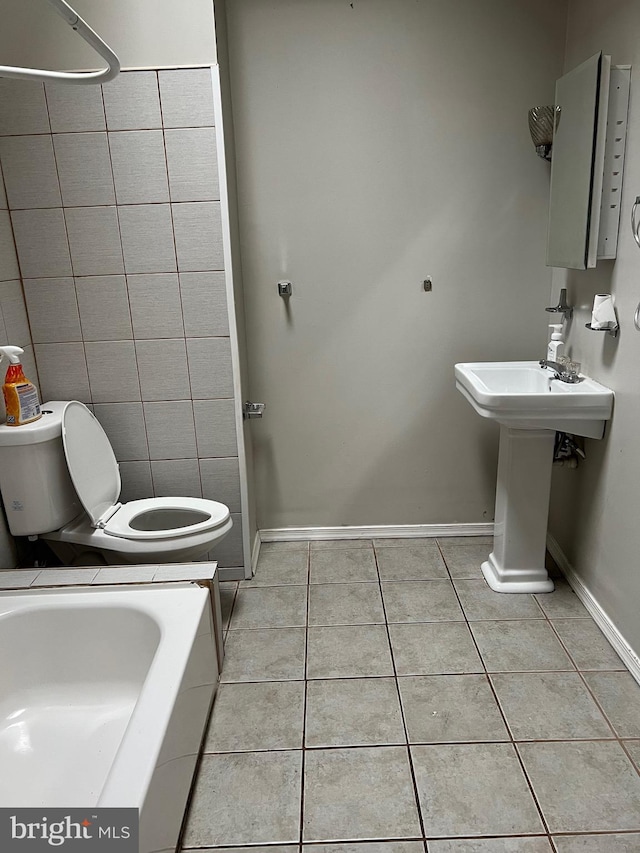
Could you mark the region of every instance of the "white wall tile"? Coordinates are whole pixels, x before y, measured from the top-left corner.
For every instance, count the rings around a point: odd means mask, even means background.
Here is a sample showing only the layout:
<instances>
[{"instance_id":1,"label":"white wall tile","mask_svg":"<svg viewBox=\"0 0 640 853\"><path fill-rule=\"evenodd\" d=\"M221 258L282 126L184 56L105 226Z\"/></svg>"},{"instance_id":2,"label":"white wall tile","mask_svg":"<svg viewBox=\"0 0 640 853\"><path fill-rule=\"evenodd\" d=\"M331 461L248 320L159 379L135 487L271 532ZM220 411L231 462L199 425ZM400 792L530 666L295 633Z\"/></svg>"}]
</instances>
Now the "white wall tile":
<instances>
[{"instance_id":1,"label":"white wall tile","mask_svg":"<svg viewBox=\"0 0 640 853\"><path fill-rule=\"evenodd\" d=\"M124 272L124 268L116 208L110 207L65 208L65 214L74 273L78 276L119 274Z\"/></svg>"},{"instance_id":2,"label":"white wall tile","mask_svg":"<svg viewBox=\"0 0 640 853\"><path fill-rule=\"evenodd\" d=\"M62 209L14 210L11 215L20 265L22 274L25 278L48 277L64 277L72 274L71 263L64 218Z\"/></svg>"},{"instance_id":3,"label":"white wall tile","mask_svg":"<svg viewBox=\"0 0 640 853\"><path fill-rule=\"evenodd\" d=\"M0 209L0 281L14 279L18 278L20 274L17 259L10 216L8 211Z\"/></svg>"},{"instance_id":4,"label":"white wall tile","mask_svg":"<svg viewBox=\"0 0 640 853\"><path fill-rule=\"evenodd\" d=\"M118 209L126 273L146 273L173 272L177 270L170 206L166 204L120 206Z\"/></svg>"},{"instance_id":5,"label":"white wall tile","mask_svg":"<svg viewBox=\"0 0 640 853\"><path fill-rule=\"evenodd\" d=\"M123 502L148 498L153 496L153 485L151 475L151 469L149 461L132 461L128 462L120 462L119 466L122 485L120 499Z\"/></svg>"},{"instance_id":6,"label":"white wall tile","mask_svg":"<svg viewBox=\"0 0 640 853\"><path fill-rule=\"evenodd\" d=\"M178 266L179 271L223 270L224 266L220 202L197 202L172 204Z\"/></svg>"},{"instance_id":7,"label":"white wall tile","mask_svg":"<svg viewBox=\"0 0 640 853\"><path fill-rule=\"evenodd\" d=\"M133 337L126 281L124 275L115 275L111 276L93 276L76 278L76 287L83 337L87 341L127 340Z\"/></svg>"},{"instance_id":8,"label":"white wall tile","mask_svg":"<svg viewBox=\"0 0 640 853\"><path fill-rule=\"evenodd\" d=\"M103 92L108 130L121 130L158 128L162 126L156 71L133 71L119 74L115 79L103 85Z\"/></svg>"},{"instance_id":9,"label":"white wall tile","mask_svg":"<svg viewBox=\"0 0 640 853\"><path fill-rule=\"evenodd\" d=\"M157 570L157 566L143 566L133 565L124 567L111 567L100 569L92 582L92 585L128 584L145 583L151 582Z\"/></svg>"},{"instance_id":10,"label":"white wall tile","mask_svg":"<svg viewBox=\"0 0 640 853\"><path fill-rule=\"evenodd\" d=\"M163 122L165 128L213 126L215 122L214 115L212 77L210 69L196 69L163 70L159 72L159 80L162 104Z\"/></svg>"},{"instance_id":11,"label":"white wall tile","mask_svg":"<svg viewBox=\"0 0 640 853\"><path fill-rule=\"evenodd\" d=\"M225 274L224 272L184 272L179 274L185 333L187 337L229 336L229 327Z\"/></svg>"},{"instance_id":12,"label":"white wall tile","mask_svg":"<svg viewBox=\"0 0 640 853\"><path fill-rule=\"evenodd\" d=\"M111 205L115 203L114 185L106 133L101 132L57 134L53 136L54 147L63 201L66 207Z\"/></svg>"},{"instance_id":13,"label":"white wall tile","mask_svg":"<svg viewBox=\"0 0 640 853\"><path fill-rule=\"evenodd\" d=\"M228 506L231 512L241 512L239 463L237 457L229 458L207 459L199 459L203 494L204 498L218 501Z\"/></svg>"},{"instance_id":14,"label":"white wall tile","mask_svg":"<svg viewBox=\"0 0 640 853\"><path fill-rule=\"evenodd\" d=\"M219 400L194 400L193 404L198 454L200 458L215 457L229 457L237 454L237 445L235 413L235 401L231 399L223 399Z\"/></svg>"},{"instance_id":15,"label":"white wall tile","mask_svg":"<svg viewBox=\"0 0 640 853\"><path fill-rule=\"evenodd\" d=\"M187 340L187 348L192 395L194 399L204 399L227 398L233 397L233 381L230 342L229 338L200 338Z\"/></svg>"},{"instance_id":16,"label":"white wall tile","mask_svg":"<svg viewBox=\"0 0 640 853\"><path fill-rule=\"evenodd\" d=\"M94 408L94 413L108 435L118 462L137 460L147 460L149 456L143 411L141 403L130 402L128 403L95 403Z\"/></svg>"},{"instance_id":17,"label":"white wall tile","mask_svg":"<svg viewBox=\"0 0 640 853\"><path fill-rule=\"evenodd\" d=\"M94 403L109 402L128 402L140 400L141 396L136 364L134 345L132 341L112 341L108 342L86 342L85 348L92 399Z\"/></svg>"},{"instance_id":18,"label":"white wall tile","mask_svg":"<svg viewBox=\"0 0 640 853\"><path fill-rule=\"evenodd\" d=\"M51 135L39 135L37 136L13 136L0 139L0 157L2 161L8 200L11 209L50 208L62 206Z\"/></svg>"},{"instance_id":19,"label":"white wall tile","mask_svg":"<svg viewBox=\"0 0 640 853\"><path fill-rule=\"evenodd\" d=\"M238 513L232 513L233 527L224 539L209 552L211 559L217 561L220 568L243 566L242 529L241 515Z\"/></svg>"},{"instance_id":20,"label":"white wall tile","mask_svg":"<svg viewBox=\"0 0 640 853\"><path fill-rule=\"evenodd\" d=\"M8 338L7 343L24 347L32 342L28 318L22 286L19 280L0 282L0 307L6 332Z\"/></svg>"},{"instance_id":21,"label":"white wall tile","mask_svg":"<svg viewBox=\"0 0 640 853\"><path fill-rule=\"evenodd\" d=\"M185 460L172 460L152 461L151 466L154 490L154 497L173 497L178 496L201 497L200 473L197 459L189 459Z\"/></svg>"},{"instance_id":22,"label":"white wall tile","mask_svg":"<svg viewBox=\"0 0 640 853\"><path fill-rule=\"evenodd\" d=\"M99 131L104 130L106 126L102 96L101 87L97 85L76 86L64 85L55 82L45 84L45 90L52 133Z\"/></svg>"},{"instance_id":23,"label":"white wall tile","mask_svg":"<svg viewBox=\"0 0 640 853\"><path fill-rule=\"evenodd\" d=\"M176 338L184 335L180 291L177 273L130 275L127 278L134 332L136 339Z\"/></svg>"},{"instance_id":24,"label":"white wall tile","mask_svg":"<svg viewBox=\"0 0 640 853\"><path fill-rule=\"evenodd\" d=\"M24 287L33 343L46 343L80 341L82 337L74 282L72 277L59 278L25 279Z\"/></svg>"},{"instance_id":25,"label":"white wall tile","mask_svg":"<svg viewBox=\"0 0 640 853\"><path fill-rule=\"evenodd\" d=\"M48 569L41 571L31 586L35 587L58 586L70 586L90 584L97 574L100 569L92 567L84 567L71 569L66 568L62 569Z\"/></svg>"},{"instance_id":26,"label":"white wall tile","mask_svg":"<svg viewBox=\"0 0 640 853\"><path fill-rule=\"evenodd\" d=\"M50 128L46 102L44 92L44 86L41 82L13 80L6 78L0 78L0 135L18 135L48 133Z\"/></svg>"},{"instance_id":27,"label":"white wall tile","mask_svg":"<svg viewBox=\"0 0 640 853\"><path fill-rule=\"evenodd\" d=\"M86 403L91 403L91 398L83 343L70 342L72 343L61 343L39 344L34 347L37 361L41 395L42 401L59 400L76 400Z\"/></svg>"},{"instance_id":28,"label":"white wall tile","mask_svg":"<svg viewBox=\"0 0 640 853\"><path fill-rule=\"evenodd\" d=\"M165 202L169 202L169 193L163 134L162 130L144 130L113 133L108 134L118 204L139 204Z\"/></svg>"},{"instance_id":29,"label":"white wall tile","mask_svg":"<svg viewBox=\"0 0 640 853\"><path fill-rule=\"evenodd\" d=\"M220 199L215 128L200 128L165 130L166 155L171 197L172 202L207 201Z\"/></svg>"},{"instance_id":30,"label":"white wall tile","mask_svg":"<svg viewBox=\"0 0 640 853\"><path fill-rule=\"evenodd\" d=\"M181 339L136 341L136 350L139 374L143 401L183 400L189 397L189 377L185 341Z\"/></svg>"},{"instance_id":31,"label":"white wall tile","mask_svg":"<svg viewBox=\"0 0 640 853\"><path fill-rule=\"evenodd\" d=\"M144 403L144 413L150 456L151 460L174 459L185 459L197 457L193 410L191 399L171 402L154 402Z\"/></svg>"},{"instance_id":32,"label":"white wall tile","mask_svg":"<svg viewBox=\"0 0 640 853\"><path fill-rule=\"evenodd\" d=\"M40 382L35 359L35 355L33 345L29 344L23 345L24 351L21 357L21 360L25 374L30 381L35 384L39 391L40 388ZM42 399L41 394L40 397Z\"/></svg>"},{"instance_id":33,"label":"white wall tile","mask_svg":"<svg viewBox=\"0 0 640 853\"><path fill-rule=\"evenodd\" d=\"M4 590L11 589L24 589L29 587L39 574L39 570L31 570L19 569L15 571L2 571L0 574L0 589ZM15 549L10 549L8 556L10 566L17 566ZM0 543L0 565L3 569L7 567L5 560L5 553ZM0 542L3 541L0 534Z\"/></svg>"}]
</instances>

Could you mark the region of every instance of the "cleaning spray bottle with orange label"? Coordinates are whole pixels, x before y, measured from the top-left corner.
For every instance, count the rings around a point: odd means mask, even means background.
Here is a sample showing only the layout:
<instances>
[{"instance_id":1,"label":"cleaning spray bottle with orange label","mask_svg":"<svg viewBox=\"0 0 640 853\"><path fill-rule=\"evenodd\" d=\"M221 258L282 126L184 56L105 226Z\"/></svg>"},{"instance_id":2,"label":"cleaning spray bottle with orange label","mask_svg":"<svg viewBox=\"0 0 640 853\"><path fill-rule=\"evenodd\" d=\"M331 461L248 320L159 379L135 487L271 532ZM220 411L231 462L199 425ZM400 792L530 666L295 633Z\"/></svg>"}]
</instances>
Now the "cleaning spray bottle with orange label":
<instances>
[{"instance_id":1,"label":"cleaning spray bottle with orange label","mask_svg":"<svg viewBox=\"0 0 640 853\"><path fill-rule=\"evenodd\" d=\"M37 388L25 376L19 357L25 351L21 348L16 346L0 346L0 363L5 355L10 362L3 387L3 392L6 408L6 423L10 426L19 426L37 420L42 417Z\"/></svg>"}]
</instances>

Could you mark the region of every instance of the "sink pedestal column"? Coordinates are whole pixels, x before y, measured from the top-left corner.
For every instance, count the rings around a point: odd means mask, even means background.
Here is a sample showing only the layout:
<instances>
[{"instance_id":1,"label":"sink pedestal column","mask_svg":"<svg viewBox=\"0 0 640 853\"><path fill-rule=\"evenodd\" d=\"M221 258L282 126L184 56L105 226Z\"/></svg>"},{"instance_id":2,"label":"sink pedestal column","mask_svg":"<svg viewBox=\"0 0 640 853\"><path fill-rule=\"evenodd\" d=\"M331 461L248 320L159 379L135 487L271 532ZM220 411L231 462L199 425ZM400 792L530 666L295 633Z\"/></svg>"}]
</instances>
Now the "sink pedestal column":
<instances>
[{"instance_id":1,"label":"sink pedestal column","mask_svg":"<svg viewBox=\"0 0 640 853\"><path fill-rule=\"evenodd\" d=\"M545 568L546 541L555 432L550 430L513 429L501 424L495 512L494 547L488 559L481 567L486 581L494 591L508 593L543 593L552 591L555 587Z\"/></svg>"}]
</instances>

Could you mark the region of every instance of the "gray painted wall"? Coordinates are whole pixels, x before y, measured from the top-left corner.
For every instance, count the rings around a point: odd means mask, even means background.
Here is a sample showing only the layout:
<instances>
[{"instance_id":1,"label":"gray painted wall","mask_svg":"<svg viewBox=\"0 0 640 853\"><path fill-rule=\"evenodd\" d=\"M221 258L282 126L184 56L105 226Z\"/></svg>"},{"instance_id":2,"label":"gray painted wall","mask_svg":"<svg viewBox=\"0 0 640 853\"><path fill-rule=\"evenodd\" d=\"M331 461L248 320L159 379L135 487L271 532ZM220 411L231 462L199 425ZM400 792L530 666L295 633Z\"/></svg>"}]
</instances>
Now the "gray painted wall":
<instances>
[{"instance_id":1,"label":"gray painted wall","mask_svg":"<svg viewBox=\"0 0 640 853\"><path fill-rule=\"evenodd\" d=\"M478 522L493 518L498 429L478 417L455 389L452 367L456 361L535 358L544 354L551 271L544 265L550 169L533 152L527 126L528 107L553 101L554 83L562 68L567 5L555 0L451 0L345 2L341 0L238 0L228 6L229 51L237 154L241 248L245 291L251 396L267 403L266 419L254 425L258 527ZM276 292L279 278L294 282L288 308ZM423 294L421 282L432 274L433 294Z\"/></svg>"},{"instance_id":2,"label":"gray painted wall","mask_svg":"<svg viewBox=\"0 0 640 853\"><path fill-rule=\"evenodd\" d=\"M571 357L582 362L584 371L616 391L614 414L603 441L587 441L588 460L575 471L561 470L555 473L550 527L577 573L638 655L640 651L640 620L637 615L640 598L640 528L637 520L640 503L640 471L636 448L640 418L639 370L640 360L640 333L634 329L633 316L640 299L639 278L640 252L633 239L629 223L631 206L640 189L640 90L636 82L640 68L640 5L634 0L613 0L604 4L598 0L570 0L565 67L567 71L600 49L611 55L613 64L633 64L631 98L617 260L598 263L597 269L583 272L554 271L554 297L564 283L576 308L567 339ZM586 330L595 293L613 293L621 329L618 339Z\"/></svg>"}]
</instances>

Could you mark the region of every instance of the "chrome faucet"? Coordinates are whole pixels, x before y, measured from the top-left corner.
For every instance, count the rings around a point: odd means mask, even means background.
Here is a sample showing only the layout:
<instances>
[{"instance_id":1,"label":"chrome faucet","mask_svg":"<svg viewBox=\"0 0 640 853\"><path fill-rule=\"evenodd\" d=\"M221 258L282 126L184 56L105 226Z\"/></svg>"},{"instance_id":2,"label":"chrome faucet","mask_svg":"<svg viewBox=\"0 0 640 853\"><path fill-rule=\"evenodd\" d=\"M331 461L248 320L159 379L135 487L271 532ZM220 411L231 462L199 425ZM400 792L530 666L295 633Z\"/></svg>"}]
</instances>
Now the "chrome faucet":
<instances>
[{"instance_id":1,"label":"chrome faucet","mask_svg":"<svg viewBox=\"0 0 640 853\"><path fill-rule=\"evenodd\" d=\"M582 379L571 361L567 360L563 362L558 362L545 359L540 359L539 364L541 368L548 368L554 371L554 376L551 378L570 384L576 384L582 381Z\"/></svg>"}]
</instances>

